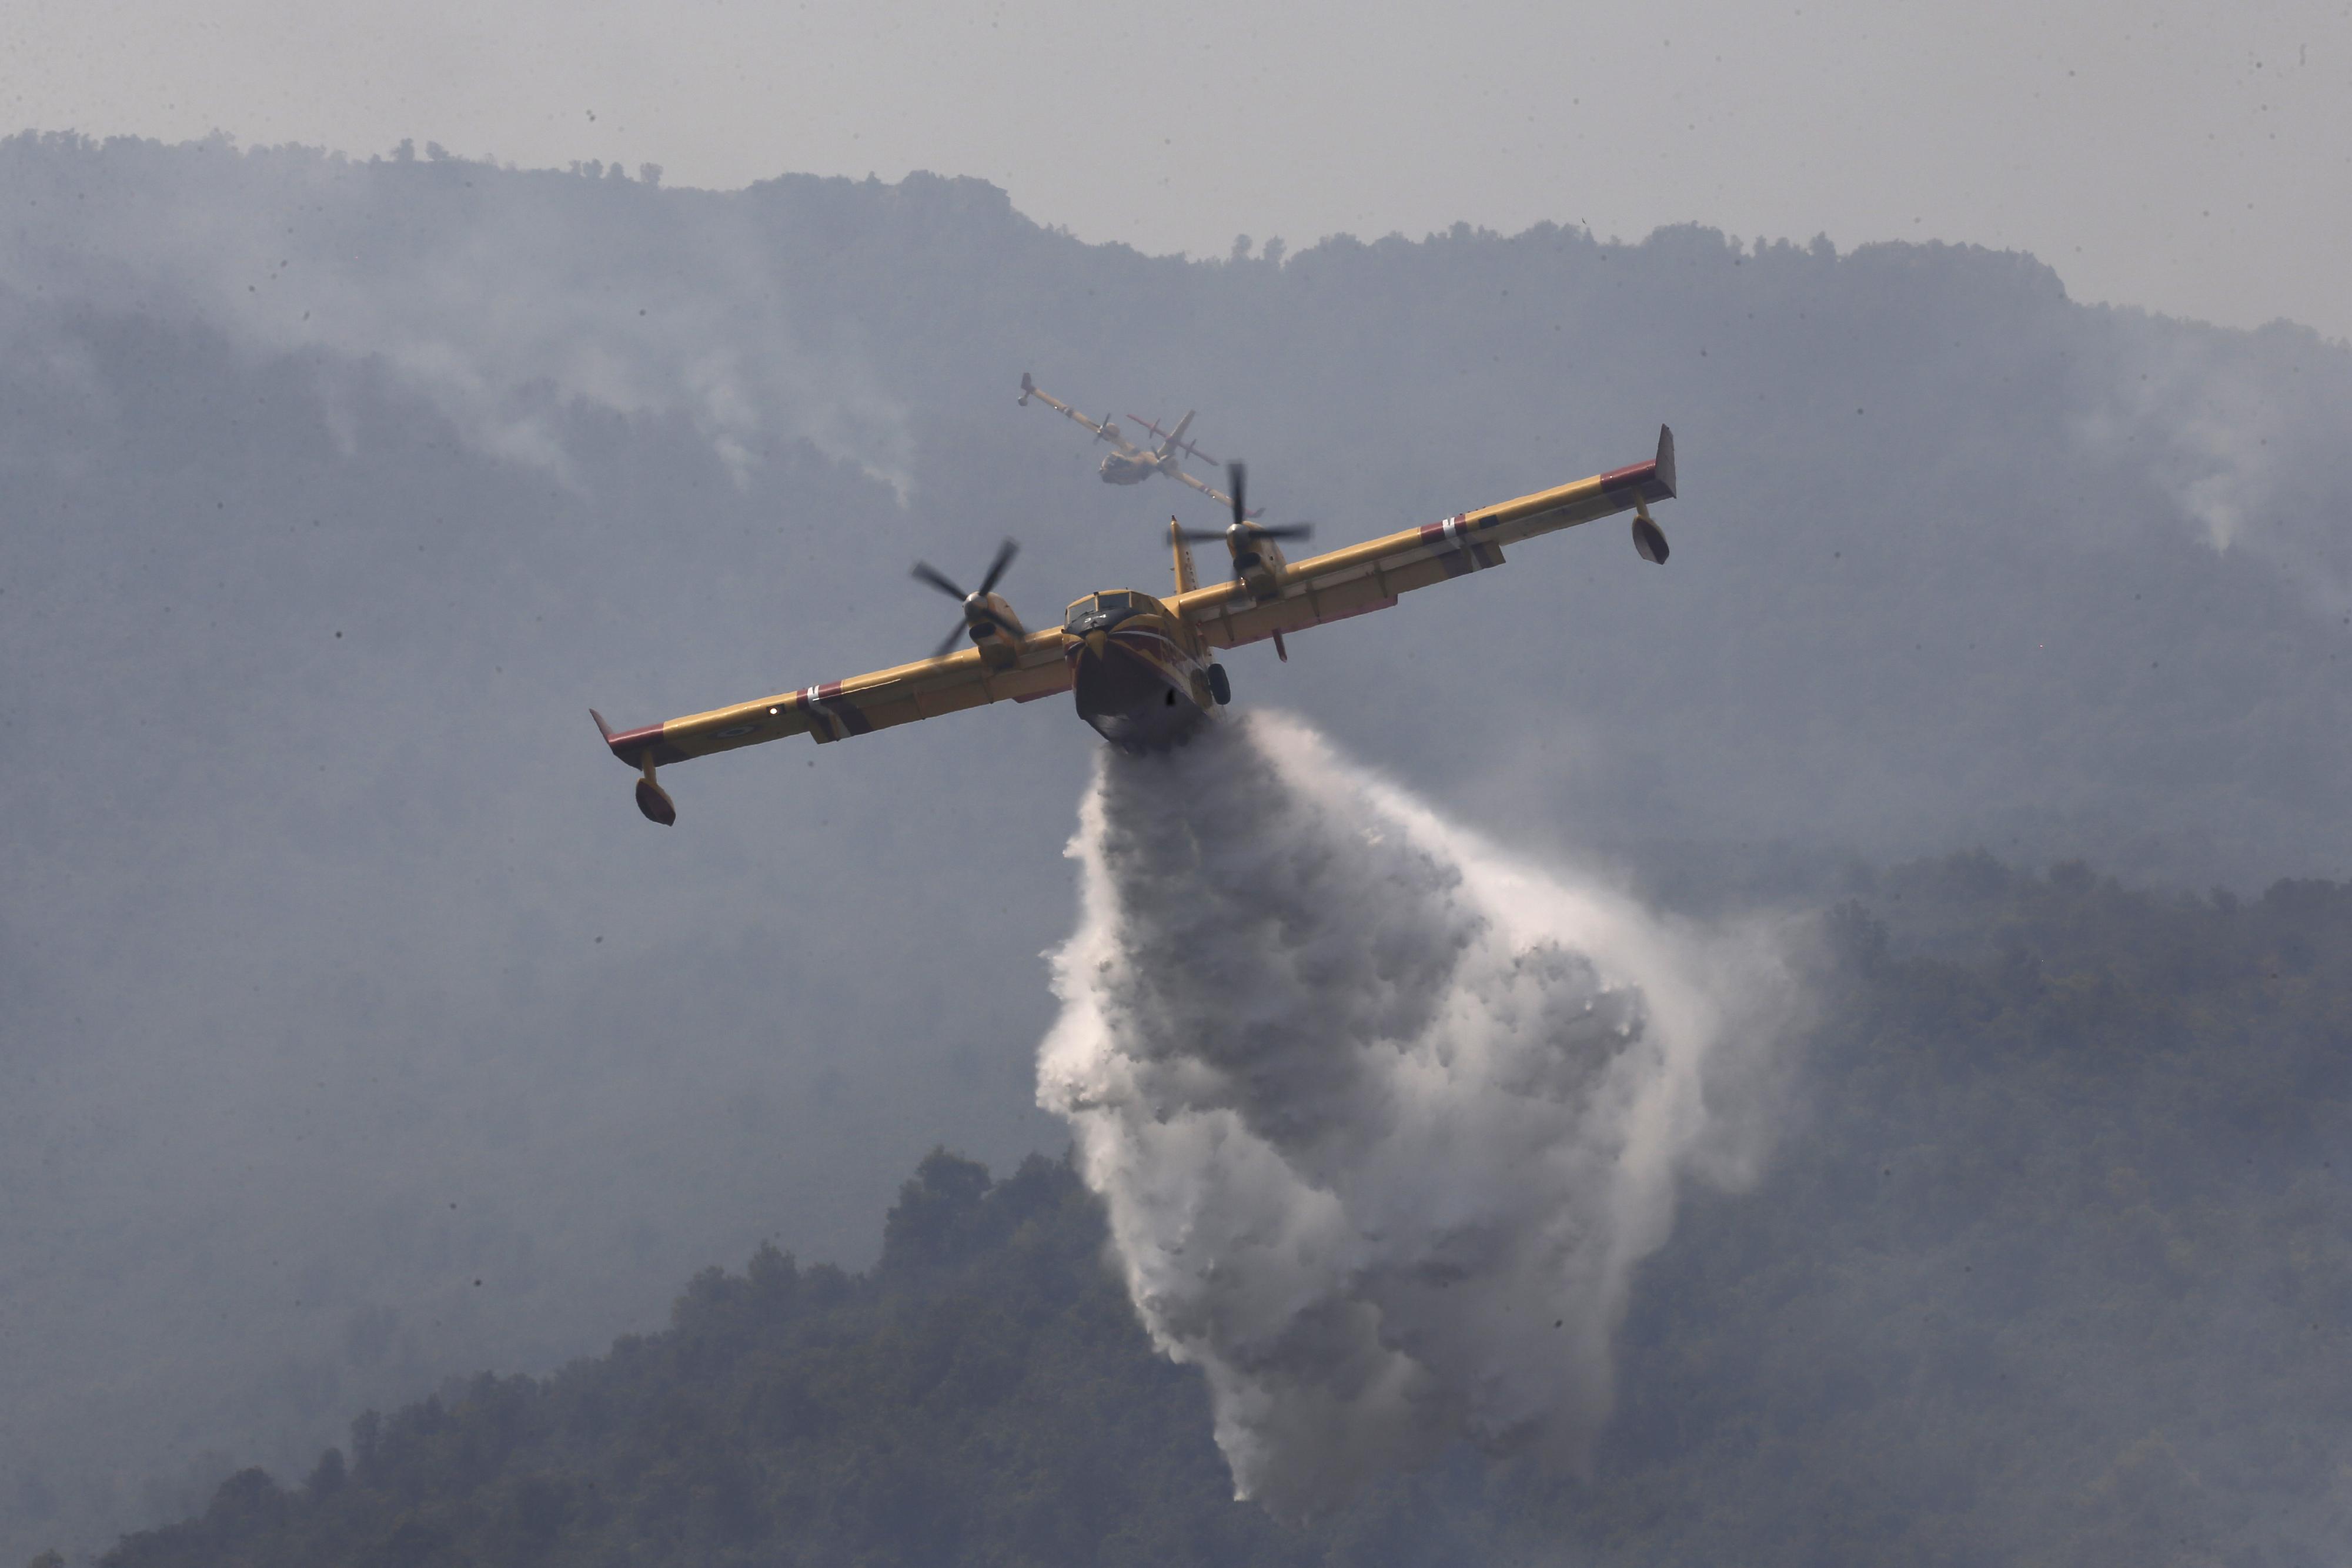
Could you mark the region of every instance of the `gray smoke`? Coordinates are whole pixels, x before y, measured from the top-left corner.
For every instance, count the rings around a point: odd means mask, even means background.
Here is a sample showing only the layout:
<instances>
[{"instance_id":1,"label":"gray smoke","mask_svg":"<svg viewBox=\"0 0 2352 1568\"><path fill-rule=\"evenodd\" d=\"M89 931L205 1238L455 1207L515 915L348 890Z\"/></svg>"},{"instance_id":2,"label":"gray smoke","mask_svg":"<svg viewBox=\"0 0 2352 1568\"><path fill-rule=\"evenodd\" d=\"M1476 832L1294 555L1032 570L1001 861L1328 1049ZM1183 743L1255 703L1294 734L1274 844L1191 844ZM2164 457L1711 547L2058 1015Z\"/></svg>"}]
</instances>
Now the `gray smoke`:
<instances>
[{"instance_id":1,"label":"gray smoke","mask_svg":"<svg viewBox=\"0 0 2352 1568\"><path fill-rule=\"evenodd\" d=\"M688 422L742 483L778 443L800 439L908 495L912 457L907 411L872 378L856 325L807 308L757 206L625 178L619 168L522 174L441 154L362 162L297 147L241 149L222 136L185 148L22 135L0 141L0 188L37 221L23 223L0 249L0 288L43 306L199 321L252 355L373 362L438 409L478 450L574 480L561 431L578 408ZM70 355L69 342L0 310L0 342L16 354ZM321 382L329 427L347 454L357 441L359 417L331 376ZM616 230L612 213L633 208L628 225Z\"/></svg>"},{"instance_id":2,"label":"gray smoke","mask_svg":"<svg viewBox=\"0 0 2352 1568\"><path fill-rule=\"evenodd\" d=\"M1103 758L1069 852L1082 864L1082 923L1054 959L1063 1013L1041 1051L1040 1103L1072 1121L1085 1179L1104 1197L1129 1291L1160 1348L1204 1370L1237 1494L1292 1514L1328 1505L1373 1469L1418 1460L1456 1437L1581 1468L1612 1403L1611 1346L1635 1266L1666 1239L1682 1176L1740 1183L1761 1154L1754 1091L1791 996L1786 975L1762 933L1717 936L1668 927L1603 890L1522 866L1344 763L1296 719L1261 715L1214 732L1171 758Z\"/></svg>"},{"instance_id":3,"label":"gray smoke","mask_svg":"<svg viewBox=\"0 0 2352 1568\"><path fill-rule=\"evenodd\" d=\"M2342 436L2340 346L2326 345L2307 330L2279 322L2254 334L2231 333L2124 314L2114 320L2113 385L2088 399L2077 427L2089 453L2142 472L2218 557L2239 551L2277 571L2297 595L2332 623L2352 612L2352 537L2344 527L2344 497L2337 470Z\"/></svg>"}]
</instances>

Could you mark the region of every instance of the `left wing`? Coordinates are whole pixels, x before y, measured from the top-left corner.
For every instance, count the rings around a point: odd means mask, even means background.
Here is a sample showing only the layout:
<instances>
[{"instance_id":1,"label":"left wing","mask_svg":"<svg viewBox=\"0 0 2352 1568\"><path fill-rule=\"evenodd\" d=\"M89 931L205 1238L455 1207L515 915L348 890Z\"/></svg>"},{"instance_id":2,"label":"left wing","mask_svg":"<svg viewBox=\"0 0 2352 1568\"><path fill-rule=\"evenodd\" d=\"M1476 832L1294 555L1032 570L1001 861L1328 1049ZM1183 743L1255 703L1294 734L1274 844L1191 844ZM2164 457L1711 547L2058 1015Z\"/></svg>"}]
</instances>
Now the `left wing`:
<instances>
[{"instance_id":1,"label":"left wing","mask_svg":"<svg viewBox=\"0 0 2352 1568\"><path fill-rule=\"evenodd\" d=\"M1503 564L1503 546L1630 509L1638 510L1634 542L1647 559L1664 559L1664 538L1646 516L1646 503L1676 494L1672 432L1662 426L1656 455L1652 460L1288 564L1281 574L1279 593L1256 601L1239 580L1214 584L1179 594L1170 604L1174 612L1204 631L1212 646L1234 646L1389 607L1404 592Z\"/></svg>"},{"instance_id":2,"label":"left wing","mask_svg":"<svg viewBox=\"0 0 2352 1568\"><path fill-rule=\"evenodd\" d=\"M1134 455L1139 452L1108 419L1101 421L1092 420L1072 406L1062 402L1034 384L1031 373L1024 371L1022 378L1020 403L1025 405L1033 397L1086 428L1099 441L1108 441L1123 455Z\"/></svg>"},{"instance_id":3,"label":"left wing","mask_svg":"<svg viewBox=\"0 0 2352 1568\"><path fill-rule=\"evenodd\" d=\"M1026 634L1003 668L991 669L977 648L735 705L628 731L615 731L592 712L614 756L645 770L647 784L640 788L640 807L656 821L667 821L646 800L655 767L805 733L820 745L1007 698L1024 702L1068 690L1072 680L1058 628Z\"/></svg>"}]
</instances>

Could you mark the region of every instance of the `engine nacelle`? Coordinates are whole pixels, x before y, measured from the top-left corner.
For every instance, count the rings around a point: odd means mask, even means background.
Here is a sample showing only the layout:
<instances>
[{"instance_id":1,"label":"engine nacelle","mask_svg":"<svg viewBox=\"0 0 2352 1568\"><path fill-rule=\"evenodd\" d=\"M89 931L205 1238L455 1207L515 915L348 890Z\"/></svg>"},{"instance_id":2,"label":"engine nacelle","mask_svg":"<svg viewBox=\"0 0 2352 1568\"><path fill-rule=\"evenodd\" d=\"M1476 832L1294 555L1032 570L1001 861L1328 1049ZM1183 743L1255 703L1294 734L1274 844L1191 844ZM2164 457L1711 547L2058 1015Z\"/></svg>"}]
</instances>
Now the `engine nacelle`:
<instances>
[{"instance_id":1,"label":"engine nacelle","mask_svg":"<svg viewBox=\"0 0 2352 1568\"><path fill-rule=\"evenodd\" d=\"M1262 602L1279 597L1287 565L1279 543L1254 526L1237 523L1229 527L1224 535L1235 578L1243 583L1252 601Z\"/></svg>"},{"instance_id":2,"label":"engine nacelle","mask_svg":"<svg viewBox=\"0 0 2352 1568\"><path fill-rule=\"evenodd\" d=\"M1020 646L1028 632L1013 608L1001 595L973 593L965 600L966 632L979 653L984 667L995 672L1012 668L1017 664Z\"/></svg>"}]
</instances>

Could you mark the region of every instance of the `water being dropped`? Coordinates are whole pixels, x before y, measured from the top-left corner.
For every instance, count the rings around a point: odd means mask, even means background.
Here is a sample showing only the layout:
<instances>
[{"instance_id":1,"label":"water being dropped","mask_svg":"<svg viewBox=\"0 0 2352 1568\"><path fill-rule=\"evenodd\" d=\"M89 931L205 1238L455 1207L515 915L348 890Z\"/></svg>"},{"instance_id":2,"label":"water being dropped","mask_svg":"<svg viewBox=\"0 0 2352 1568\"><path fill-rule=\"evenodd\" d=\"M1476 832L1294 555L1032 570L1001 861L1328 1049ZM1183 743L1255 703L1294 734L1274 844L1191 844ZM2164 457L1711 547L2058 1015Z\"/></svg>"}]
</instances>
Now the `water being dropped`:
<instances>
[{"instance_id":1,"label":"water being dropped","mask_svg":"<svg viewBox=\"0 0 2352 1568\"><path fill-rule=\"evenodd\" d=\"M1296 1514L1338 1500L1363 1476L1465 1439L1495 1450L1533 1448L1564 1469L1583 1467L1612 1403L1611 1346L1636 1264L1666 1239L1681 1179L1745 1180L1761 1152L1764 1122L1748 1092L1791 1007L1792 983L1764 934L1683 930L1598 885L1519 863L1342 760L1297 720L1259 713L1159 758L1104 752L1069 852L1082 868L1081 923L1053 960L1063 1012L1041 1050L1039 1103L1071 1121L1084 1177L1108 1204L1115 1251L1134 1304L1160 1349L1203 1370L1237 1494Z\"/></svg>"}]
</instances>

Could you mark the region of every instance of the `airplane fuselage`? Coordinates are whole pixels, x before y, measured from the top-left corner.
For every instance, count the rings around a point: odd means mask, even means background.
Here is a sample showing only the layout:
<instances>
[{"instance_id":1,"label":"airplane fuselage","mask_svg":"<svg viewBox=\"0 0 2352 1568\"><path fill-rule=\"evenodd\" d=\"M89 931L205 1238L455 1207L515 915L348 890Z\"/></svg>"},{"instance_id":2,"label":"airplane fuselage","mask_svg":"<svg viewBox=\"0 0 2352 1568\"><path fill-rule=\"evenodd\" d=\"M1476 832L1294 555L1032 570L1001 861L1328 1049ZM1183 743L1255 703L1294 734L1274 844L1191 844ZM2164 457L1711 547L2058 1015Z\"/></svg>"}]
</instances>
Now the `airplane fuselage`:
<instances>
[{"instance_id":1,"label":"airplane fuselage","mask_svg":"<svg viewBox=\"0 0 2352 1568\"><path fill-rule=\"evenodd\" d=\"M1099 470L1101 478L1108 484L1126 486L1142 483L1160 471L1162 460L1149 453L1132 455L1114 453L1102 460Z\"/></svg>"},{"instance_id":2,"label":"airplane fuselage","mask_svg":"<svg viewBox=\"0 0 2352 1568\"><path fill-rule=\"evenodd\" d=\"M1161 750L1189 740L1219 706L1201 632L1175 619L1154 597L1139 591L1106 591L1074 602L1065 622L1064 655L1071 669L1076 706L1080 716L1109 742L1129 751Z\"/></svg>"}]
</instances>

